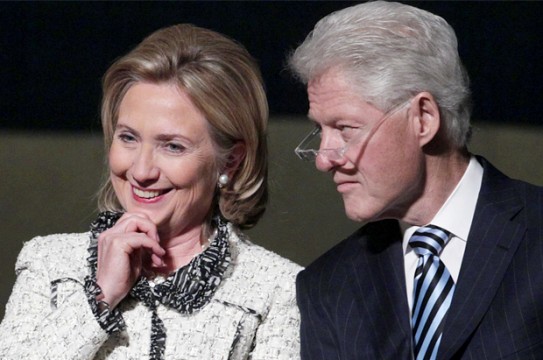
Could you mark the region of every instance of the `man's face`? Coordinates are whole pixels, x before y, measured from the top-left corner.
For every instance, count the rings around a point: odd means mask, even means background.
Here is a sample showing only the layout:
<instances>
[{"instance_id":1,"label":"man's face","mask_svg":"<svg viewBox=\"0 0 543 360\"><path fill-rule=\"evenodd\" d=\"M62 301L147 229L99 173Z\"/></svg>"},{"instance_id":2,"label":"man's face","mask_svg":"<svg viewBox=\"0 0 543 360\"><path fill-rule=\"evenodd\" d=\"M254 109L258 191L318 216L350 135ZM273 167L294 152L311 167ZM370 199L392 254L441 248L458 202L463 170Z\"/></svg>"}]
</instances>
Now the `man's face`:
<instances>
[{"instance_id":1,"label":"man's face","mask_svg":"<svg viewBox=\"0 0 543 360\"><path fill-rule=\"evenodd\" d=\"M342 195L347 216L353 220L363 222L374 221L386 218L402 218L420 195L424 185L424 156L412 121L409 115L409 103L393 113L387 114L365 101L340 72L333 68L308 83L309 117L323 130L319 149L328 149L339 148L347 145L344 155L337 159L332 160L325 155L319 155L316 160L316 166L320 171L331 172L338 192Z\"/></svg>"}]
</instances>

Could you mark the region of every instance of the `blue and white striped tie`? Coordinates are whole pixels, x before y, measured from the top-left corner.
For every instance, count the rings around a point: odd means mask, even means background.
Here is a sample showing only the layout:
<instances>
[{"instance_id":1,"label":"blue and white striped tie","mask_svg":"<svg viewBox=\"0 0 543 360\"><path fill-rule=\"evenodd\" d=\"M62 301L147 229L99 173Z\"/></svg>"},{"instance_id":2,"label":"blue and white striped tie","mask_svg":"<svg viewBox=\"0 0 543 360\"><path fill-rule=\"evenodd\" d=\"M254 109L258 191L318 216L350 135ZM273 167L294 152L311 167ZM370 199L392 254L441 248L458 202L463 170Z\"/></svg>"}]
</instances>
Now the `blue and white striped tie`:
<instances>
[{"instance_id":1,"label":"blue and white striped tie","mask_svg":"<svg viewBox=\"0 0 543 360\"><path fill-rule=\"evenodd\" d=\"M419 257L414 279L414 290L412 316L412 323L415 351L414 349L415 360L425 360L436 359L437 353L441 339L447 311L451 303L455 287L454 281L449 272L439 257L442 250L449 240L450 233L434 225L428 225L418 229L409 240L410 245Z\"/></svg>"}]
</instances>

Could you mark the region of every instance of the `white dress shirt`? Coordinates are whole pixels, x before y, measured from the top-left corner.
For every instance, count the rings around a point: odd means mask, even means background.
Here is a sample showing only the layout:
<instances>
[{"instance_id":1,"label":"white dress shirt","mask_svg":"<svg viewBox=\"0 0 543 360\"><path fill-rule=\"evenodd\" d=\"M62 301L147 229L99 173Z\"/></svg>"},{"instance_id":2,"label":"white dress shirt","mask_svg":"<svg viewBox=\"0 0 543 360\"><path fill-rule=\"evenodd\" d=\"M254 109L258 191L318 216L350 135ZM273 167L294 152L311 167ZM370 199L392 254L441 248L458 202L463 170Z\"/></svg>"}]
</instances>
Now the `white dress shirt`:
<instances>
[{"instance_id":1,"label":"white dress shirt","mask_svg":"<svg viewBox=\"0 0 543 360\"><path fill-rule=\"evenodd\" d=\"M478 196L481 186L483 174L483 169L479 162L472 156L465 172L459 183L437 213L430 223L440 227L452 233L452 238L442 251L440 258L447 268L456 284L459 274L468 236L472 222ZM404 261L406 281L406 286L409 308L412 310L414 274L417 266L418 258L408 243L411 236L419 227L403 223L400 223L404 232L403 239Z\"/></svg>"}]
</instances>

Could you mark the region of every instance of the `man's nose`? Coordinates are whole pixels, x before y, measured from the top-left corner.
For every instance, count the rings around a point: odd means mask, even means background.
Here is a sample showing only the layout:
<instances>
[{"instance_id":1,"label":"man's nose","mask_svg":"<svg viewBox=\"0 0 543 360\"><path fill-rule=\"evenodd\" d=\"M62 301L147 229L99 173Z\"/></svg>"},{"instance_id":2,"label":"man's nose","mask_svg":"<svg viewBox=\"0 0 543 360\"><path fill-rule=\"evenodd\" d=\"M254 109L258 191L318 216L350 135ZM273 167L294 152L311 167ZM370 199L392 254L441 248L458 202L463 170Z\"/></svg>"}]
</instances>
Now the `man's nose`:
<instances>
[{"instance_id":1,"label":"man's nose","mask_svg":"<svg viewBox=\"0 0 543 360\"><path fill-rule=\"evenodd\" d=\"M331 170L335 167L340 166L345 163L345 159L342 150L344 145L344 142L330 134L322 134L321 140L319 148L319 152L315 160L316 168L320 171L327 172Z\"/></svg>"}]
</instances>

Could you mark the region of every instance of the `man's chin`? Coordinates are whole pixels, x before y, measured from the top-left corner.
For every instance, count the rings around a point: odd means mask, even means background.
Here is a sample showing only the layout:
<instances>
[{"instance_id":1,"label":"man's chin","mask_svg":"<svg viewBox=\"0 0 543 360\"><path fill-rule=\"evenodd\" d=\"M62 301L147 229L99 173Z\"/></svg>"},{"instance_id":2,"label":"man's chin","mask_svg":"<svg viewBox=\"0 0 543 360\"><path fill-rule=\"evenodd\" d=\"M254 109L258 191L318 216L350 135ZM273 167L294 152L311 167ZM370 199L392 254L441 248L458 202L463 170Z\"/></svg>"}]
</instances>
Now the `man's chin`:
<instances>
[{"instance_id":1,"label":"man's chin","mask_svg":"<svg viewBox=\"0 0 543 360\"><path fill-rule=\"evenodd\" d=\"M351 211L346 208L345 209L345 213L348 218L353 221L361 223L365 223L370 221L368 217L363 215L358 212Z\"/></svg>"},{"instance_id":2,"label":"man's chin","mask_svg":"<svg viewBox=\"0 0 543 360\"><path fill-rule=\"evenodd\" d=\"M346 216L351 220L360 223L366 223L373 222L379 220L382 214L375 210L368 207L363 208L351 206L350 207L348 203L344 202L344 207Z\"/></svg>"}]
</instances>

